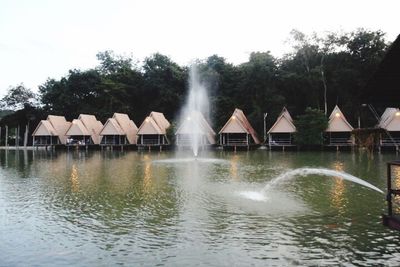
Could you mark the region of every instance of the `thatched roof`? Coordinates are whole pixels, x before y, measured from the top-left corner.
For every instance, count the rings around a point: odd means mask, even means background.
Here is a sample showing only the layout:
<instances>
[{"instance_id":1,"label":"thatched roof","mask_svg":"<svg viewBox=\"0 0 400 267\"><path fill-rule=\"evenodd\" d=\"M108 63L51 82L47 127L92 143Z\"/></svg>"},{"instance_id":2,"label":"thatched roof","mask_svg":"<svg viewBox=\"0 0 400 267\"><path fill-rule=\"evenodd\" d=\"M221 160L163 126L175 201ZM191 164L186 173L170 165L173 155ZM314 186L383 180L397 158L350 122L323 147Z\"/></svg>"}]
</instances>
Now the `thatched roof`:
<instances>
[{"instance_id":1,"label":"thatched roof","mask_svg":"<svg viewBox=\"0 0 400 267\"><path fill-rule=\"evenodd\" d=\"M63 116L48 115L47 119L52 125L56 131L61 143L64 144L66 144L66 136L65 134L71 124L71 122L66 121L65 117Z\"/></svg>"},{"instance_id":2,"label":"thatched roof","mask_svg":"<svg viewBox=\"0 0 400 267\"><path fill-rule=\"evenodd\" d=\"M57 132L48 120L41 120L34 131L32 135L33 136L56 136L58 135Z\"/></svg>"},{"instance_id":3,"label":"thatched roof","mask_svg":"<svg viewBox=\"0 0 400 267\"><path fill-rule=\"evenodd\" d=\"M268 132L268 134L273 133L292 133L296 132L296 127L294 126L292 118L290 114L285 107L282 110L281 114L278 117L276 121L273 125Z\"/></svg>"},{"instance_id":4,"label":"thatched roof","mask_svg":"<svg viewBox=\"0 0 400 267\"><path fill-rule=\"evenodd\" d=\"M117 121L113 118L109 118L104 125L100 133L101 136L108 135L125 135L124 131L123 130L119 125Z\"/></svg>"},{"instance_id":5,"label":"thatched roof","mask_svg":"<svg viewBox=\"0 0 400 267\"><path fill-rule=\"evenodd\" d=\"M256 144L259 144L260 142L258 138L257 134L246 117L242 110L236 108L233 113L232 115L220 131L219 134L226 133L243 133L250 134Z\"/></svg>"},{"instance_id":6,"label":"thatched roof","mask_svg":"<svg viewBox=\"0 0 400 267\"><path fill-rule=\"evenodd\" d=\"M138 130L138 135L148 135L152 134L159 135L164 135L166 134L166 130L170 127L170 123L166 119L163 114L163 113L153 111L150 114L143 122L140 126Z\"/></svg>"},{"instance_id":7,"label":"thatched roof","mask_svg":"<svg viewBox=\"0 0 400 267\"><path fill-rule=\"evenodd\" d=\"M70 126L71 122L66 121L65 117L61 116L49 115L46 120L42 120L37 126L32 135L33 136L57 136L62 144L66 144L66 132Z\"/></svg>"},{"instance_id":8,"label":"thatched roof","mask_svg":"<svg viewBox=\"0 0 400 267\"><path fill-rule=\"evenodd\" d=\"M384 129L388 131L400 131L400 110L397 108L386 108L385 112L382 114L378 127Z\"/></svg>"},{"instance_id":9,"label":"thatched roof","mask_svg":"<svg viewBox=\"0 0 400 267\"><path fill-rule=\"evenodd\" d=\"M94 144L100 144L100 132L103 126L101 122L97 120L95 116L93 115L84 114L80 114L78 118L83 124L84 126L90 134L89 134L91 137Z\"/></svg>"},{"instance_id":10,"label":"thatched roof","mask_svg":"<svg viewBox=\"0 0 400 267\"><path fill-rule=\"evenodd\" d=\"M138 129L135 123L131 120L127 114L119 113L114 113L113 117L116 121L125 134L127 139L130 144L136 144L137 138L137 133Z\"/></svg>"},{"instance_id":11,"label":"thatched roof","mask_svg":"<svg viewBox=\"0 0 400 267\"><path fill-rule=\"evenodd\" d=\"M90 133L81 120L77 119L74 119L71 124L69 128L66 133L66 136L91 136L91 134Z\"/></svg>"},{"instance_id":12,"label":"thatched roof","mask_svg":"<svg viewBox=\"0 0 400 267\"><path fill-rule=\"evenodd\" d=\"M336 105L331 114L329 117L328 127L325 132L349 132L353 131L353 127L350 124L346 119L344 115L341 111L337 105Z\"/></svg>"}]
</instances>

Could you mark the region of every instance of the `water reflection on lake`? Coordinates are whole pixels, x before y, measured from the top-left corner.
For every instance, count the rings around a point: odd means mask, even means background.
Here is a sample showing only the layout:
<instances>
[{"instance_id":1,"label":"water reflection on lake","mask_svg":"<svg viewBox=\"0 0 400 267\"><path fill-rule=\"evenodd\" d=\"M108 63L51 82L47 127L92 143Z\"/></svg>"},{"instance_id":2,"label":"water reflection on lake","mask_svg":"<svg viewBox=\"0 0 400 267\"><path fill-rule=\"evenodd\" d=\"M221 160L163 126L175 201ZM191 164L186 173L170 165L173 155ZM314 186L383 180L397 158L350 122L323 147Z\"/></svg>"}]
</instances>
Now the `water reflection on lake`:
<instances>
[{"instance_id":1,"label":"water reflection on lake","mask_svg":"<svg viewBox=\"0 0 400 267\"><path fill-rule=\"evenodd\" d=\"M376 192L339 178L314 175L292 179L275 188L261 199L259 193L270 180L289 170L302 167L325 168L347 172L369 182L385 190L386 162L398 158L395 154L383 154L370 159L364 153L281 152L255 151L234 153L218 151L201 154L198 159L192 159L187 152L129 152L107 151L100 152L0 151L0 266L106 266L119 264L152 266L157 265L179 266L196 265L224 266L229 265L249 266L330 265L348 264L361 265L396 265L400 262L399 233L382 227L380 217L385 211L385 196Z\"/></svg>"}]
</instances>

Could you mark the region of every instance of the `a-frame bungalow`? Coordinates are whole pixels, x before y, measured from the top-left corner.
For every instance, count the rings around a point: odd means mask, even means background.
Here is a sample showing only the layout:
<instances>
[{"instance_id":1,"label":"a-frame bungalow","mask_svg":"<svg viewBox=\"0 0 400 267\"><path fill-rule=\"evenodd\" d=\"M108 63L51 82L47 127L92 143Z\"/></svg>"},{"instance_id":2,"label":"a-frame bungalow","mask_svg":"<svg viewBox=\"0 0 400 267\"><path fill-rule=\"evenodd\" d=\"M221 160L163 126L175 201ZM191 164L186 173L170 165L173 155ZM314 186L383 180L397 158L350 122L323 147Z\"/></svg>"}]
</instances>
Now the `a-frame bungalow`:
<instances>
[{"instance_id":1,"label":"a-frame bungalow","mask_svg":"<svg viewBox=\"0 0 400 267\"><path fill-rule=\"evenodd\" d=\"M71 122L66 121L65 117L61 116L49 115L46 120L41 120L32 134L33 138L33 146L45 146L66 145L66 136L65 134L71 124Z\"/></svg>"},{"instance_id":2,"label":"a-frame bungalow","mask_svg":"<svg viewBox=\"0 0 400 267\"><path fill-rule=\"evenodd\" d=\"M178 129L175 134L176 138L176 145L179 147L186 147L190 146L193 136L197 135L199 142L199 146L208 146L216 144L215 135L216 135L214 131L210 126L202 114L198 111L194 111L185 118Z\"/></svg>"},{"instance_id":3,"label":"a-frame bungalow","mask_svg":"<svg viewBox=\"0 0 400 267\"><path fill-rule=\"evenodd\" d=\"M397 108L386 108L380 119L380 121L378 126L385 131L385 133L381 133L380 138L379 147L389 147L387 146L395 147L399 151L400 143L400 110Z\"/></svg>"},{"instance_id":4,"label":"a-frame bungalow","mask_svg":"<svg viewBox=\"0 0 400 267\"><path fill-rule=\"evenodd\" d=\"M257 134L246 117L242 110L238 109L235 109L232 115L225 124L222 128L219 133L219 142L223 148L226 147L232 147L236 150L236 147L247 147L248 150L250 146L259 145L260 143Z\"/></svg>"},{"instance_id":5,"label":"a-frame bungalow","mask_svg":"<svg viewBox=\"0 0 400 267\"><path fill-rule=\"evenodd\" d=\"M81 114L78 118L73 120L70 127L66 133L67 139L67 146L74 145L81 146L96 145L100 145L100 132L103 126L101 122L97 120L94 115Z\"/></svg>"},{"instance_id":6,"label":"a-frame bungalow","mask_svg":"<svg viewBox=\"0 0 400 267\"><path fill-rule=\"evenodd\" d=\"M346 146L354 146L354 139L352 135L353 128L347 120L337 105L336 105L333 110L329 117L328 127L325 132L326 134L326 146L334 146L338 149L339 147Z\"/></svg>"},{"instance_id":7,"label":"a-frame bungalow","mask_svg":"<svg viewBox=\"0 0 400 267\"><path fill-rule=\"evenodd\" d=\"M159 146L161 150L163 146L169 145L169 141L167 137L167 130L170 126L169 121L165 117L163 113L157 112L152 111L149 116L148 115L140 126L137 133L138 137L138 143L137 141L139 147L148 147L149 149L154 146Z\"/></svg>"},{"instance_id":8,"label":"a-frame bungalow","mask_svg":"<svg viewBox=\"0 0 400 267\"><path fill-rule=\"evenodd\" d=\"M270 148L275 147L282 147L283 150L286 147L290 147L294 146L293 141L293 135L296 131L296 128L293 122L293 120L290 114L284 106L282 111L273 125L267 133L268 135L268 144Z\"/></svg>"},{"instance_id":9,"label":"a-frame bungalow","mask_svg":"<svg viewBox=\"0 0 400 267\"><path fill-rule=\"evenodd\" d=\"M100 131L101 143L99 143L103 146L117 146L132 145L136 144L136 139L137 127L135 123L131 120L127 114L119 113L114 113L113 117L108 119Z\"/></svg>"}]
</instances>

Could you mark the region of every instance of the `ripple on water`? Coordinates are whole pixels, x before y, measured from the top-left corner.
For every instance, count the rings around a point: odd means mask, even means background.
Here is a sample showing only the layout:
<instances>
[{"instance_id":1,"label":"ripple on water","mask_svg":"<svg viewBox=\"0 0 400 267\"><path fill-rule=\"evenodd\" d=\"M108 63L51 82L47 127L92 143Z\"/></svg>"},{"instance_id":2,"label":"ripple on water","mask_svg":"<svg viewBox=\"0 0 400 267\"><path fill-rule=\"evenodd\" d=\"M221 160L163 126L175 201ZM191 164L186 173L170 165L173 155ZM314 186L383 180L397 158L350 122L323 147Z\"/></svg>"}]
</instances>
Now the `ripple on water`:
<instances>
[{"instance_id":1,"label":"ripple on water","mask_svg":"<svg viewBox=\"0 0 400 267\"><path fill-rule=\"evenodd\" d=\"M163 164L171 164L190 163L199 163L218 164L227 164L230 162L228 161L223 159L213 158L200 158L202 157L197 158L193 157L194 158L176 158L157 160L153 160L152 163L158 164L156 163Z\"/></svg>"}]
</instances>

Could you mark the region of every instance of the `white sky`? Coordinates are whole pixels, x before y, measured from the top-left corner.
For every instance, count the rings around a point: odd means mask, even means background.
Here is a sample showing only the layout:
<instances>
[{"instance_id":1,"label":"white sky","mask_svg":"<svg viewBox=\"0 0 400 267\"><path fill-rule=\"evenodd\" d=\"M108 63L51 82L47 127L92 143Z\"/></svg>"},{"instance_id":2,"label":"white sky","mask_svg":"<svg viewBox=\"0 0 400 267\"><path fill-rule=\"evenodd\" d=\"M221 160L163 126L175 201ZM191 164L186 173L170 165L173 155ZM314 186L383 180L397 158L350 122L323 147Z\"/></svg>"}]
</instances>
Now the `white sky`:
<instances>
[{"instance_id":1,"label":"white sky","mask_svg":"<svg viewBox=\"0 0 400 267\"><path fill-rule=\"evenodd\" d=\"M100 51L112 50L116 53L131 56L140 61L153 53L158 52L169 56L179 64L184 65L196 58L203 59L214 54L225 57L228 61L236 64L246 61L250 52L270 50L277 57L290 50L289 45L285 43L291 30L295 28L306 33L330 31L351 31L361 27L373 30L380 29L387 33L387 39L393 41L399 33L400 20L398 16L400 0L338 0L334 1L312 0L277 0L273 1L261 0L145 0L141 1L129 0L0 0L0 96L4 95L8 87L22 83L34 90L49 77L58 79L74 68L85 69L97 66L96 53Z\"/></svg>"}]
</instances>

